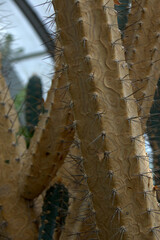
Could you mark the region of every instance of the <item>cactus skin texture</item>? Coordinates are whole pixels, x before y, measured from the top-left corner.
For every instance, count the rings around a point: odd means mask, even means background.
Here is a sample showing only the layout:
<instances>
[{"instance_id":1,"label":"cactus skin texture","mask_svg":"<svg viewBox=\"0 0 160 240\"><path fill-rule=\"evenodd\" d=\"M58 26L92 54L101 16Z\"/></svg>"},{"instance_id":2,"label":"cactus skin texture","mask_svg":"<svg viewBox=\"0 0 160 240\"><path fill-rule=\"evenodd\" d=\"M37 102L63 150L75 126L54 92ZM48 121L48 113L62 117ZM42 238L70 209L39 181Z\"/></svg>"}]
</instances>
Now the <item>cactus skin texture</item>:
<instances>
[{"instance_id":1,"label":"cactus skin texture","mask_svg":"<svg viewBox=\"0 0 160 240\"><path fill-rule=\"evenodd\" d=\"M34 127L37 126L38 122L39 115L42 111L42 101L43 103L42 94L42 86L40 78L38 76L34 75L29 80L26 92L26 114L26 118L27 128L30 134L33 135L34 131Z\"/></svg>"},{"instance_id":2,"label":"cactus skin texture","mask_svg":"<svg viewBox=\"0 0 160 240\"><path fill-rule=\"evenodd\" d=\"M61 227L65 224L65 219L67 215L68 205L69 198L68 191L64 186L64 185L60 183L56 184L52 186L47 190L45 198L41 217L41 227L40 227L38 240L52 240L53 232L54 234L55 230Z\"/></svg>"}]
</instances>

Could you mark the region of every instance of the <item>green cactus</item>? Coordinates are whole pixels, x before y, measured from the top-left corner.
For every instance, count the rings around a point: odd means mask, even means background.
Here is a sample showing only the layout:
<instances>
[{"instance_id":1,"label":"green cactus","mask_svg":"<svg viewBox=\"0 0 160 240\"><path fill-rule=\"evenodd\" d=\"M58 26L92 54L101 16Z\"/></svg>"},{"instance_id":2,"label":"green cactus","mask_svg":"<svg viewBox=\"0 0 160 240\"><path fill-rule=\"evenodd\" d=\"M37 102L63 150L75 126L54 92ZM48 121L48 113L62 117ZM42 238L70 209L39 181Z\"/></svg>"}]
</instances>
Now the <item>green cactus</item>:
<instances>
[{"instance_id":1,"label":"green cactus","mask_svg":"<svg viewBox=\"0 0 160 240\"><path fill-rule=\"evenodd\" d=\"M27 88L25 88L18 94L17 94L14 105L19 115L20 120L21 124L22 125L17 133L17 137L23 135L25 138L27 148L28 148L30 144L30 140L32 137L34 132L34 128L38 123L39 114L44 111L42 103L43 102L42 93L42 86L40 78L34 75L30 78L28 83ZM24 117L22 110L23 110L23 105L27 105L25 107L25 119L23 119Z\"/></svg>"},{"instance_id":2,"label":"green cactus","mask_svg":"<svg viewBox=\"0 0 160 240\"><path fill-rule=\"evenodd\" d=\"M26 112L25 110L27 128L30 134L33 135L34 131L34 127L37 126L38 122L39 115L42 111L43 106L42 105L43 101L42 94L42 86L40 78L38 76L34 75L29 80L26 92Z\"/></svg>"},{"instance_id":3,"label":"green cactus","mask_svg":"<svg viewBox=\"0 0 160 240\"><path fill-rule=\"evenodd\" d=\"M68 191L64 186L63 184L56 183L55 185L50 187L46 193L46 194L42 211L41 220L41 226L39 230L39 235L38 240L44 239L47 240L51 240L54 232L55 232L55 229L61 228L65 223L65 219L67 215L68 205L69 198Z\"/></svg>"}]
</instances>

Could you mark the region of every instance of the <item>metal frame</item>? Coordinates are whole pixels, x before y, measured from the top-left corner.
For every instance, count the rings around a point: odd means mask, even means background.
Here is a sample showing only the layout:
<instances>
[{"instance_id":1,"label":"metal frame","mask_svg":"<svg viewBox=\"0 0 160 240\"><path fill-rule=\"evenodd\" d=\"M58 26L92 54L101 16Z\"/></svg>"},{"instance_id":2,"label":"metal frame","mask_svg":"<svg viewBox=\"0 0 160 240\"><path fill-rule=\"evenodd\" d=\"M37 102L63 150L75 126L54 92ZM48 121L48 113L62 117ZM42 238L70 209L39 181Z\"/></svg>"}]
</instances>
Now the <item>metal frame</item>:
<instances>
[{"instance_id":1,"label":"metal frame","mask_svg":"<svg viewBox=\"0 0 160 240\"><path fill-rule=\"evenodd\" d=\"M42 22L37 15L33 9L28 3L26 0L13 0L24 14L34 28L37 33L43 42L46 47L48 52L51 56L53 59L54 57L54 50L55 46L53 37L51 37L51 34L47 31L46 27L42 24Z\"/></svg>"}]
</instances>

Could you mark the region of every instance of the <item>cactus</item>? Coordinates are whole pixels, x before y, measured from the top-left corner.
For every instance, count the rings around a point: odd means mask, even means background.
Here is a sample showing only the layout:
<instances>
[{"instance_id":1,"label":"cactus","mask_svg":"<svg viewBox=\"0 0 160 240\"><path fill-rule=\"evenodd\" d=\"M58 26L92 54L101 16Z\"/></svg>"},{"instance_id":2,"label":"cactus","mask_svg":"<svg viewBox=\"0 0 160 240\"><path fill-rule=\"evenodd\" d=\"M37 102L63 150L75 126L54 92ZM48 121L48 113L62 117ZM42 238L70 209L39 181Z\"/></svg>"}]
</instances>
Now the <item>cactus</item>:
<instances>
[{"instance_id":1,"label":"cactus","mask_svg":"<svg viewBox=\"0 0 160 240\"><path fill-rule=\"evenodd\" d=\"M47 111L40 115L38 124L28 149L25 148L23 137L16 138L15 133L19 126L17 116L7 88L2 77L0 79L0 121L1 125L0 130L2 151L0 151L0 166L3 171L0 177L0 194L3 211L3 219L7 222L5 226L6 236L13 239L20 240L37 239L38 233L35 222L34 201L50 184L70 152L70 160L73 165L79 166L79 173L73 171L72 179L79 184L79 192L74 196L84 203L73 204L70 210L71 215L66 217L63 211L58 211L56 207L48 212L47 199L57 195L49 195L49 191L53 191L58 194L58 184L48 190L43 207L42 223L39 234L39 238L51 238L53 233L58 225L55 220L59 220L60 226L63 226L64 230L59 238L67 240L84 239L116 240L137 239L155 240L160 238L159 215L159 209L156 197L156 189L153 184L153 177L145 147L144 135L159 76L157 69L160 67L160 54L158 50L160 46L159 35L160 26L158 21L160 14L159 10L160 0L132 0L132 7L128 17L128 22L123 30L123 39L118 28L117 13L114 8L114 1L94 0L89 1L81 0L52 0L55 10L55 18L57 26L55 55L56 59L55 73L51 88L44 106ZM77 143L80 151L79 156L74 156L69 148ZM53 206L57 205L57 201L55 200ZM74 220L73 231L71 224ZM77 210L75 206L81 206ZM59 213L60 218L56 219ZM79 221L83 222L82 226Z\"/></svg>"},{"instance_id":2,"label":"cactus","mask_svg":"<svg viewBox=\"0 0 160 240\"><path fill-rule=\"evenodd\" d=\"M159 16L158 8L142 16L145 23L143 27L147 29L145 32L138 29L142 36L139 42L134 42L137 49L136 55L128 63L132 64L129 70L125 62L125 58L121 44L121 37L116 26L116 15L113 10L113 1L71 1L67 2L54 0L53 3L57 14L56 17L57 25L60 30L59 40L63 48L63 61L68 67L68 73L71 84L70 92L74 103L74 114L77 121L77 126L78 136L81 142L81 148L84 159L84 166L88 179L88 183L96 213L96 223L99 229L99 239L133 239L135 235L135 231L133 228L137 223L144 232L136 230L136 239L152 239L156 238L152 230L156 226L153 219L157 216L148 216L147 222L144 212L150 207L158 211L154 194L144 199L138 192L153 192L153 183L149 180L152 176L148 165L144 163L142 159L137 162L137 156L147 159L144 143L142 126L138 116L146 117L149 106L152 102L146 102L140 88L144 89L146 96L149 94L149 85L144 81L135 83L136 90L132 88L132 82L128 79L140 79L140 73L143 79L149 74L152 85L152 91L155 91L157 81L157 77L152 80L152 75L156 73L153 68L148 65L148 61L143 64L133 64L138 62L137 58L146 56L149 60L150 50L146 51L145 45L149 39L144 37L151 27L148 17L155 19L155 15ZM153 5L157 7L158 1L148 1L147 9L153 9ZM156 40L155 32L153 32L154 37L149 38L151 47L155 44ZM135 99L140 101L140 95L142 99L142 108L138 108ZM114 217L117 211L121 218ZM140 43L142 40L144 44L144 49ZM133 212L130 207L130 203L135 211ZM113 47L111 48L108 43L112 43ZM143 177L139 183L139 176ZM125 208L126 215L122 212ZM143 175L147 172L147 178ZM154 28L158 27L155 22ZM106 175L109 177L106 181ZM145 71L141 72L144 67ZM156 59L157 56L152 55ZM93 178L96 174L97 178ZM65 14L63 9L66 9ZM142 83L141 87L138 86Z\"/></svg>"},{"instance_id":3,"label":"cactus","mask_svg":"<svg viewBox=\"0 0 160 240\"><path fill-rule=\"evenodd\" d=\"M65 219L67 215L68 205L69 197L67 189L65 188L63 184L59 184L59 183L52 186L47 190L46 195L44 201L41 218L41 226L39 230L39 235L38 240L44 239L47 240L52 240L52 238L53 234L56 229L61 227L62 228L65 223ZM57 223L57 219L59 219L58 221ZM57 224L58 222L58 226Z\"/></svg>"},{"instance_id":4,"label":"cactus","mask_svg":"<svg viewBox=\"0 0 160 240\"><path fill-rule=\"evenodd\" d=\"M50 91L49 91L46 103L45 102L44 106L46 110L44 114L40 116L40 120L38 126L32 139L31 140L29 151L25 153L24 157L25 161L23 163L23 170L20 176L20 189L22 196L28 199L33 199L39 195L45 188L56 174L57 170L61 167L68 152L71 144L73 140L75 128L75 124L72 113L72 108L73 108L68 90L69 85L67 81L66 68L63 69L63 75L59 70L59 65L57 67ZM43 170L43 174L41 174L42 168Z\"/></svg>"},{"instance_id":5,"label":"cactus","mask_svg":"<svg viewBox=\"0 0 160 240\"><path fill-rule=\"evenodd\" d=\"M28 203L25 199L21 198L19 188L19 176L21 169L21 162L20 160L25 150L25 143L23 137L19 137L17 140L15 134L19 128L19 124L18 120L13 104L13 102L9 94L9 92L4 79L1 75L0 77L0 113L1 111L0 118L1 125L0 132L1 137L0 140L0 144L1 148L0 155L0 166L1 170L0 181L0 193L1 210L2 217L5 222L4 227L2 224L3 230L3 234L9 239L30 239L28 238L35 239L37 235L37 231L36 226L34 221L35 217L34 212L32 208L28 208ZM33 221L30 221L31 217ZM4 229L5 231L6 234L4 234Z\"/></svg>"},{"instance_id":6,"label":"cactus","mask_svg":"<svg viewBox=\"0 0 160 240\"><path fill-rule=\"evenodd\" d=\"M26 91L26 99L25 101L26 107L25 111L27 128L29 133L32 135L33 135L35 126L39 125L38 124L38 120L39 116L42 111L43 106L42 89L42 84L40 79L38 76L34 75L29 80Z\"/></svg>"},{"instance_id":7,"label":"cactus","mask_svg":"<svg viewBox=\"0 0 160 240\"><path fill-rule=\"evenodd\" d=\"M3 209L3 217L6 222L5 227L6 235L13 239L20 240L23 238L24 240L31 239L37 239L38 236L36 216L34 212L34 205L32 200L34 197L30 200L26 200L33 194L37 196L44 190L49 182L56 174L58 168L63 162L73 138L74 132L74 127L72 124L71 108L66 104L60 102L59 97L64 93L64 89L60 89L54 96L54 89L57 85L57 79L59 79L59 72L55 76L55 77L45 105L49 112L43 111L45 112L39 123L40 127L36 129L35 135L37 139L42 139L44 146L48 142L50 148L44 148L36 142L36 147L34 140L31 145L30 149L26 152L23 136L15 136L20 126L19 127L18 117L14 108L14 103L10 96L9 91L2 76L0 76L0 103L1 113L0 117L1 125L0 131L1 135L0 141L2 149L0 161L1 169L4 169L0 177L1 205ZM64 106L66 107L65 113L60 114L58 123L55 117L51 117L51 122L48 118L48 115L52 116L54 107L59 113ZM45 136L46 132L42 130L45 125L50 131L50 140L47 134L47 140ZM31 152L40 147L40 151L37 149L41 156L37 156ZM62 86L67 85L65 77L61 81ZM43 168L43 174L37 174L35 179L35 171L39 172ZM29 188L31 187L32 192L28 188L25 180L29 180ZM66 99L67 101L68 94L60 98L61 99ZM52 128L49 127L55 125L58 124L56 130ZM56 105L51 104L55 96ZM56 136L55 141L51 141L54 135ZM27 197L23 198L23 190ZM32 185L33 181L37 183L34 184L35 190ZM62 142L62 139L67 140ZM51 147L54 146L54 151ZM36 161L38 161L38 166L36 162ZM27 170L26 166L29 167Z\"/></svg>"},{"instance_id":8,"label":"cactus","mask_svg":"<svg viewBox=\"0 0 160 240\"><path fill-rule=\"evenodd\" d=\"M19 114L19 118L23 120L23 127L22 125L17 133L17 136L22 135L25 137L26 143L27 148L29 148L31 138L33 137L34 132L39 120L39 116L41 112L45 112L43 104L42 91L42 84L40 78L35 75L30 78L26 89L23 89L16 97L14 105L15 105L16 110ZM25 121L21 118L24 118L24 113L22 116L22 109L23 109L25 108ZM24 106L25 103L25 107Z\"/></svg>"}]
</instances>

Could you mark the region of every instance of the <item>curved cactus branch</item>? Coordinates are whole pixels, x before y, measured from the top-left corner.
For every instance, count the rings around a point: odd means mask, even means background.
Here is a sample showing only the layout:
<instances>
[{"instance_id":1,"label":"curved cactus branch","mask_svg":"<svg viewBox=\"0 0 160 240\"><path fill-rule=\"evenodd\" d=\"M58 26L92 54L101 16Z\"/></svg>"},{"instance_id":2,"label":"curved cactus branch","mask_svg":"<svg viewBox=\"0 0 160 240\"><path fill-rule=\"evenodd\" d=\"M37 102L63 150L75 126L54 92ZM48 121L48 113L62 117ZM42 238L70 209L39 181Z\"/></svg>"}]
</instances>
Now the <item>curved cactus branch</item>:
<instances>
[{"instance_id":1,"label":"curved cactus branch","mask_svg":"<svg viewBox=\"0 0 160 240\"><path fill-rule=\"evenodd\" d=\"M133 94L132 86L130 81L123 81L125 76L129 74L127 66L124 60L123 48L121 44L121 37L117 28L117 21L113 1L90 1L80 0L76 1L54 0L53 3L57 15L56 20L60 35L59 39L62 43L64 54L64 58L68 67L68 74L71 85L70 91L73 98L75 119L77 123L77 130L81 143L81 147L84 158L84 166L88 179L89 190L88 197L92 198L96 214L96 222L99 229L99 239L134 239L136 234L136 239L155 239L155 234L156 228L155 217L159 218L155 212L158 208L156 198L153 192L153 182L145 149L140 120L133 121L135 117L138 117L137 106ZM153 214L148 214L149 209L154 209ZM156 235L159 236L158 230Z\"/></svg>"},{"instance_id":2,"label":"curved cactus branch","mask_svg":"<svg viewBox=\"0 0 160 240\"><path fill-rule=\"evenodd\" d=\"M69 85L67 81L67 74L64 67L63 71L59 71L59 69L57 66L56 72L48 98L45 108L46 113L40 116L40 120L38 126L32 139L30 145L29 150L24 157L25 159L21 176L20 185L21 191L23 197L29 199L33 199L39 195L46 187L50 180L55 176L58 169L62 164L68 152L74 136L74 124L72 114L72 109L70 97L68 89Z\"/></svg>"}]
</instances>

